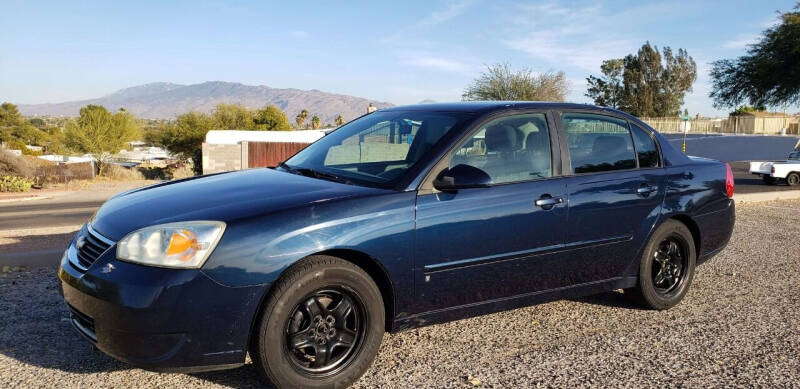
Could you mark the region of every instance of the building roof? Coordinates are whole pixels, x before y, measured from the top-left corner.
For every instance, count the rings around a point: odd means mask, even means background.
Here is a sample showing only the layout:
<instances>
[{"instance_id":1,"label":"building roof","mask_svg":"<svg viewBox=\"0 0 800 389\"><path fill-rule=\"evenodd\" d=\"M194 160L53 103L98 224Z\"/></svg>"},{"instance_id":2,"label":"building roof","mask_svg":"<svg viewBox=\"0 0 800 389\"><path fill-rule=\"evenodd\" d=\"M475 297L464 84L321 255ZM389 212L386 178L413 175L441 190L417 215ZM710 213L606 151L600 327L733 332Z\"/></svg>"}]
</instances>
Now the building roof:
<instances>
[{"instance_id":1,"label":"building roof","mask_svg":"<svg viewBox=\"0 0 800 389\"><path fill-rule=\"evenodd\" d=\"M319 139L325 135L325 131L321 130L274 131L255 131L233 130L213 130L208 132L205 139L205 143L212 144L238 144L244 141L253 142L298 143L312 143Z\"/></svg>"}]
</instances>

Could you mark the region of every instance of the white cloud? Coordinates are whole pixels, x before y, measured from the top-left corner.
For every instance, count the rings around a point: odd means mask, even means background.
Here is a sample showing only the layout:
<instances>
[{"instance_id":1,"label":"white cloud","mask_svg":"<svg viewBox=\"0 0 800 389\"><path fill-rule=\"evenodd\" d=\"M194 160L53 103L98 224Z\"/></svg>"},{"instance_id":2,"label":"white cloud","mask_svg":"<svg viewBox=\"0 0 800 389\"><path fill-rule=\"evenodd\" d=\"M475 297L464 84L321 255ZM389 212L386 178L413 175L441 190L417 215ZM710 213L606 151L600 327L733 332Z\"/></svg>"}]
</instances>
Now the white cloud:
<instances>
[{"instance_id":1,"label":"white cloud","mask_svg":"<svg viewBox=\"0 0 800 389\"><path fill-rule=\"evenodd\" d=\"M722 45L723 48L732 49L741 49L745 48L749 45L753 44L757 42L760 36L756 34L739 34L736 38L726 41Z\"/></svg>"},{"instance_id":2,"label":"white cloud","mask_svg":"<svg viewBox=\"0 0 800 389\"><path fill-rule=\"evenodd\" d=\"M467 75L474 74L479 68L476 66L470 65L466 63L451 59L423 54L412 54L403 56L408 58L404 60L401 63L408 65L447 72L454 72Z\"/></svg>"},{"instance_id":3,"label":"white cloud","mask_svg":"<svg viewBox=\"0 0 800 389\"><path fill-rule=\"evenodd\" d=\"M609 58L621 57L642 42L632 40L627 36L616 35L611 31L620 31L619 24L614 22L600 4L574 9L564 7L555 2L520 6L515 15L511 15L511 20L516 29L508 34L509 38L501 40L507 47L525 53L534 58L543 60L552 65L575 67L582 70L597 71L602 61Z\"/></svg>"},{"instance_id":4,"label":"white cloud","mask_svg":"<svg viewBox=\"0 0 800 389\"><path fill-rule=\"evenodd\" d=\"M392 34L383 38L382 41L388 43L407 40L407 36L417 32L421 29L438 25L451 20L459 16L476 1L474 0L461 0L449 2L445 8L434 11L415 22L405 27L398 30Z\"/></svg>"},{"instance_id":5,"label":"white cloud","mask_svg":"<svg viewBox=\"0 0 800 389\"><path fill-rule=\"evenodd\" d=\"M418 23L419 26L426 25L435 25L443 23L452 19L462 14L468 7L474 3L474 0L464 0L460 1L455 1L448 3L444 9L435 11L430 14Z\"/></svg>"}]
</instances>

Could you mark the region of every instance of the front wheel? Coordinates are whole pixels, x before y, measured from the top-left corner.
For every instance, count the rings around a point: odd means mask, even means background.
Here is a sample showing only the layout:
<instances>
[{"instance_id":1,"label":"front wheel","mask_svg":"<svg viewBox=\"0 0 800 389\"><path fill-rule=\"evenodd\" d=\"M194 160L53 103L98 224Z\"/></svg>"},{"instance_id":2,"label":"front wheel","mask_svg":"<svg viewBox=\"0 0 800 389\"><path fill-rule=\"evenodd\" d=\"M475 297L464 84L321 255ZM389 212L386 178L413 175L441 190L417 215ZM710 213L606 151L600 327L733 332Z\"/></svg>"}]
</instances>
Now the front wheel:
<instances>
[{"instance_id":1,"label":"front wheel","mask_svg":"<svg viewBox=\"0 0 800 389\"><path fill-rule=\"evenodd\" d=\"M313 256L303 260L288 270L275 285L265 304L250 350L251 357L255 365L270 383L280 388L329 388L349 386L365 372L376 356L385 328L384 306L380 290L371 278L360 268L339 258L327 256Z\"/></svg>"},{"instance_id":2,"label":"front wheel","mask_svg":"<svg viewBox=\"0 0 800 389\"><path fill-rule=\"evenodd\" d=\"M691 233L684 224L675 220L668 220L657 228L644 250L640 263L637 286L625 291L626 295L632 296L635 300L652 309L663 310L668 309L678 304L684 297L688 291L694 275L696 260L695 246Z\"/></svg>"}]
</instances>

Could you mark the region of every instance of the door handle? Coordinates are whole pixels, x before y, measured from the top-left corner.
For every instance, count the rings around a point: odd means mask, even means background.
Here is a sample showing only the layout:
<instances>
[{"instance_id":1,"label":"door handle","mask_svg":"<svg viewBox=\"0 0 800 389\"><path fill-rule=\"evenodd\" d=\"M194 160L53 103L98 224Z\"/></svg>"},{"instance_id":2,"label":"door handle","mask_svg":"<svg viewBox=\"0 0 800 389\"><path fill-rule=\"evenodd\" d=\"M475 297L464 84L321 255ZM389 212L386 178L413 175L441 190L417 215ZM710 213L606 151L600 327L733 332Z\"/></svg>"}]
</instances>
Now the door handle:
<instances>
[{"instance_id":1,"label":"door handle","mask_svg":"<svg viewBox=\"0 0 800 389\"><path fill-rule=\"evenodd\" d=\"M535 205L540 207L546 210L552 209L555 205L563 203L562 197L552 197L549 195L543 195L541 198L535 201Z\"/></svg>"},{"instance_id":2,"label":"door handle","mask_svg":"<svg viewBox=\"0 0 800 389\"><path fill-rule=\"evenodd\" d=\"M650 184L642 184L637 190L637 194L644 197L648 197L651 193L657 190L657 188L649 185Z\"/></svg>"}]
</instances>

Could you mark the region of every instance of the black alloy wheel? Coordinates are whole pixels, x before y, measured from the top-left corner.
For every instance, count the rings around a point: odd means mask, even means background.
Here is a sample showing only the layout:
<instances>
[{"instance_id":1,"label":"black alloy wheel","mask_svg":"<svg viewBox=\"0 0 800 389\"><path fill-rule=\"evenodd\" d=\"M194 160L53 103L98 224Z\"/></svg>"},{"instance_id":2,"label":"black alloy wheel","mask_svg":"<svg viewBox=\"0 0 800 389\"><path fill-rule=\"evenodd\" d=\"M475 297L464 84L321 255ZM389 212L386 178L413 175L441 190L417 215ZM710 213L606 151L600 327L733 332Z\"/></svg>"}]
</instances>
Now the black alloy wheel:
<instances>
[{"instance_id":1,"label":"black alloy wheel","mask_svg":"<svg viewBox=\"0 0 800 389\"><path fill-rule=\"evenodd\" d=\"M648 308L660 310L668 309L678 304L687 293L694 275L696 260L695 244L692 234L686 225L677 220L669 219L662 223L653 233L644 249L639 262L639 272L636 286L625 290L625 295Z\"/></svg>"},{"instance_id":2,"label":"black alloy wheel","mask_svg":"<svg viewBox=\"0 0 800 389\"><path fill-rule=\"evenodd\" d=\"M286 351L290 361L301 373L311 376L322 376L334 373L346 365L357 354L363 339L363 329L366 325L363 304L358 296L354 292L342 289L325 289L316 291L294 307L286 324L285 334L286 340Z\"/></svg>"},{"instance_id":3,"label":"black alloy wheel","mask_svg":"<svg viewBox=\"0 0 800 389\"><path fill-rule=\"evenodd\" d=\"M682 244L677 237L671 237L661 241L653 255L654 266L652 268L653 284L657 293L664 295L672 291L679 285L683 278L683 270L686 266L686 260L685 249L682 248Z\"/></svg>"},{"instance_id":4,"label":"black alloy wheel","mask_svg":"<svg viewBox=\"0 0 800 389\"><path fill-rule=\"evenodd\" d=\"M260 309L249 349L249 353L254 365L271 386L278 388L301 388L314 389L347 387L358 379L369 367L377 354L385 329L386 314L382 292L373 279L360 267L341 258L324 255L314 255L299 261L286 270L273 286Z\"/></svg>"}]
</instances>

